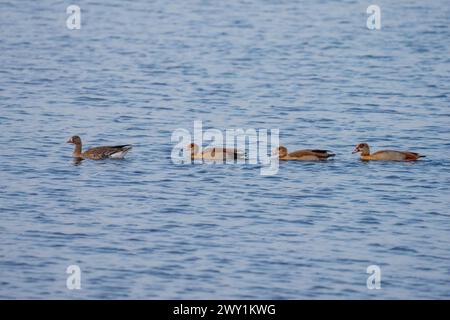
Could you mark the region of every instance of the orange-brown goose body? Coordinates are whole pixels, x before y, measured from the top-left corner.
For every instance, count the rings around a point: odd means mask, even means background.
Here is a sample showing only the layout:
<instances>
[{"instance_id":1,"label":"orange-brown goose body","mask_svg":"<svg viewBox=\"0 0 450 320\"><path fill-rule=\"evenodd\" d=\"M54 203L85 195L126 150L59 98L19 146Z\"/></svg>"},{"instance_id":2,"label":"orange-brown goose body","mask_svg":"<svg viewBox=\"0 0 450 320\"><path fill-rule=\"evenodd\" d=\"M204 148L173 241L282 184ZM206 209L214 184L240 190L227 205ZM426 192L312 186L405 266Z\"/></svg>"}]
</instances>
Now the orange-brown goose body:
<instances>
[{"instance_id":1,"label":"orange-brown goose body","mask_svg":"<svg viewBox=\"0 0 450 320\"><path fill-rule=\"evenodd\" d=\"M197 144L192 143L186 146L187 152L190 152L192 160L196 159L211 160L219 160L221 161L229 159L244 159L245 153L237 149L227 148L210 147L205 149L200 152Z\"/></svg>"},{"instance_id":2,"label":"orange-brown goose body","mask_svg":"<svg viewBox=\"0 0 450 320\"><path fill-rule=\"evenodd\" d=\"M328 150L314 149L309 149L299 150L289 153L286 147L281 146L274 150L274 154L278 156L279 160L285 161L289 160L312 161L326 160L331 157L336 156Z\"/></svg>"},{"instance_id":3,"label":"orange-brown goose body","mask_svg":"<svg viewBox=\"0 0 450 320\"><path fill-rule=\"evenodd\" d=\"M366 143L361 143L357 145L352 153L360 153L360 159L366 161L372 160L377 161L415 161L425 156L415 152L407 151L385 150L381 150L371 154L369 145Z\"/></svg>"},{"instance_id":4,"label":"orange-brown goose body","mask_svg":"<svg viewBox=\"0 0 450 320\"><path fill-rule=\"evenodd\" d=\"M75 158L79 159L83 159L100 160L109 158L118 159L122 158L132 149L132 145L105 146L95 147L89 149L83 152L82 149L82 144L81 140L79 136L72 136L67 142L75 145L74 151L72 155Z\"/></svg>"}]
</instances>

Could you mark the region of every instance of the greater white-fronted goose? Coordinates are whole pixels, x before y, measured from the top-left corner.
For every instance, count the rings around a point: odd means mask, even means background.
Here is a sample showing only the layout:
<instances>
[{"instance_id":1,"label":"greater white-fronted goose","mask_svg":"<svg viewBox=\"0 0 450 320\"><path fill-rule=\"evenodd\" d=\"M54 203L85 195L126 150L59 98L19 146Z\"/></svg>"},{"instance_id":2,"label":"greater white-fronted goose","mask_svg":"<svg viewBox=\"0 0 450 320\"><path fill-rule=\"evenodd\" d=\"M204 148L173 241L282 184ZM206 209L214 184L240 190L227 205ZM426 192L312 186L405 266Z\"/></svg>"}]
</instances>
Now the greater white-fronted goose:
<instances>
[{"instance_id":1,"label":"greater white-fronted goose","mask_svg":"<svg viewBox=\"0 0 450 320\"><path fill-rule=\"evenodd\" d=\"M361 153L360 160L392 161L414 161L426 156L413 152L407 151L381 150L374 153L370 155L370 149L368 143L359 143L355 148L352 153Z\"/></svg>"},{"instance_id":2,"label":"greater white-fronted goose","mask_svg":"<svg viewBox=\"0 0 450 320\"><path fill-rule=\"evenodd\" d=\"M82 153L82 144L81 140L79 136L73 136L67 140L67 142L75 145L74 151L73 153L73 157L79 159L85 159L98 160L110 158L117 159L121 159L132 149L131 145L106 146L95 147L89 149Z\"/></svg>"},{"instance_id":3,"label":"greater white-fronted goose","mask_svg":"<svg viewBox=\"0 0 450 320\"><path fill-rule=\"evenodd\" d=\"M284 161L287 160L297 160L310 161L325 160L336 155L327 150L313 149L298 150L290 153L289 154L287 148L283 146L279 146L278 148L274 149L273 155L278 155L279 159Z\"/></svg>"},{"instance_id":4,"label":"greater white-fronted goose","mask_svg":"<svg viewBox=\"0 0 450 320\"><path fill-rule=\"evenodd\" d=\"M199 152L199 147L196 143L192 143L186 146L186 151L191 153L191 159L215 160L239 159L245 159L245 153L237 149L223 148L212 147L204 149L202 152Z\"/></svg>"}]
</instances>

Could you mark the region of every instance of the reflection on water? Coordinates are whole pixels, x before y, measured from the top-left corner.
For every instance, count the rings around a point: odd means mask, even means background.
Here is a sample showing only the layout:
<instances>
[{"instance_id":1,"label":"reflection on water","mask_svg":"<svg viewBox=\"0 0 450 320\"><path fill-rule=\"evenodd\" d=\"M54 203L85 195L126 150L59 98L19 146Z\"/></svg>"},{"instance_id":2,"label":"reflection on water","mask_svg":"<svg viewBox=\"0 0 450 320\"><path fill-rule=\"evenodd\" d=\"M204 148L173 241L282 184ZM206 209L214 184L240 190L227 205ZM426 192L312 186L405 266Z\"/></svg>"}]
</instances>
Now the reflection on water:
<instances>
[{"instance_id":1,"label":"reflection on water","mask_svg":"<svg viewBox=\"0 0 450 320\"><path fill-rule=\"evenodd\" d=\"M84 159L80 158L73 158L73 159L72 161L75 166L77 166L81 164Z\"/></svg>"}]
</instances>

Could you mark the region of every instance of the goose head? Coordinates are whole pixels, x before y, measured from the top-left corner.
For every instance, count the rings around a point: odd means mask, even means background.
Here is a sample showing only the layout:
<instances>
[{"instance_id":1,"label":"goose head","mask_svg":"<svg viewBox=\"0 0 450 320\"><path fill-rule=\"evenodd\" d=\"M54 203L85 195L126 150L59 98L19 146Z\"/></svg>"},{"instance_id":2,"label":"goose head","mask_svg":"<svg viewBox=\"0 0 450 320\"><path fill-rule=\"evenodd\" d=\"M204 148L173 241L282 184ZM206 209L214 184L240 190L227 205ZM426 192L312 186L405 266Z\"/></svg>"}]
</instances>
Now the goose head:
<instances>
[{"instance_id":1,"label":"goose head","mask_svg":"<svg viewBox=\"0 0 450 320\"><path fill-rule=\"evenodd\" d=\"M274 148L272 154L273 156L278 155L279 158L282 158L287 156L288 152L287 148L283 146L279 146L278 148Z\"/></svg>"},{"instance_id":2,"label":"goose head","mask_svg":"<svg viewBox=\"0 0 450 320\"><path fill-rule=\"evenodd\" d=\"M199 151L199 149L198 145L194 143L191 143L186 146L186 150L192 154L190 155L194 155L198 153Z\"/></svg>"},{"instance_id":3,"label":"goose head","mask_svg":"<svg viewBox=\"0 0 450 320\"><path fill-rule=\"evenodd\" d=\"M355 148L352 153L361 153L363 155L369 155L370 153L370 149L368 144L366 143L359 143Z\"/></svg>"},{"instance_id":4,"label":"goose head","mask_svg":"<svg viewBox=\"0 0 450 320\"><path fill-rule=\"evenodd\" d=\"M68 143L77 145L81 145L81 139L80 137L75 135L76 136L73 136L66 141Z\"/></svg>"}]
</instances>

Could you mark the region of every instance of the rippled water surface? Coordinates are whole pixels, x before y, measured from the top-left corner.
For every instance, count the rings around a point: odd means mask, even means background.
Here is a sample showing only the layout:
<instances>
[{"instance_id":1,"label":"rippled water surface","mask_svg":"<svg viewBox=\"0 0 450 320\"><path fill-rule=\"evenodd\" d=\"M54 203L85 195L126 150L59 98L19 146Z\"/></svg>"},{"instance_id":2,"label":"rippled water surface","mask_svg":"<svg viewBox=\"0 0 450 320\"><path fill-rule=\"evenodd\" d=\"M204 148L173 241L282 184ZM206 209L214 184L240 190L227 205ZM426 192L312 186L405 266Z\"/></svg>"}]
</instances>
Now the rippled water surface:
<instances>
[{"instance_id":1,"label":"rippled water surface","mask_svg":"<svg viewBox=\"0 0 450 320\"><path fill-rule=\"evenodd\" d=\"M366 29L366 1L90 1L80 0L82 30L66 29L66 1L5 1L0 6L0 261L0 298L237 298L293 299L314 298L450 298L450 144L449 122L450 63L450 8L447 1L377 1L382 13L382 30L373 31ZM171 160L171 133L178 128L193 129L194 119L211 128L279 128L281 143L290 148L327 148L337 153L336 159L325 163L281 162L278 175L261 177L258 165L174 165ZM132 143L135 147L124 161L85 161L76 167L71 160L72 147L64 141L74 133L81 136L86 146ZM410 149L427 155L418 163L362 163L351 152L356 143L366 141L374 148ZM66 289L66 267L75 264L82 269L82 291ZM367 266L378 265L382 270L381 290L367 290Z\"/></svg>"}]
</instances>

